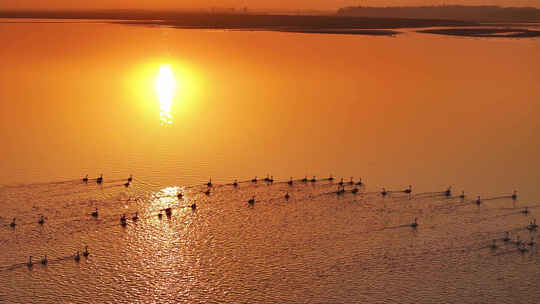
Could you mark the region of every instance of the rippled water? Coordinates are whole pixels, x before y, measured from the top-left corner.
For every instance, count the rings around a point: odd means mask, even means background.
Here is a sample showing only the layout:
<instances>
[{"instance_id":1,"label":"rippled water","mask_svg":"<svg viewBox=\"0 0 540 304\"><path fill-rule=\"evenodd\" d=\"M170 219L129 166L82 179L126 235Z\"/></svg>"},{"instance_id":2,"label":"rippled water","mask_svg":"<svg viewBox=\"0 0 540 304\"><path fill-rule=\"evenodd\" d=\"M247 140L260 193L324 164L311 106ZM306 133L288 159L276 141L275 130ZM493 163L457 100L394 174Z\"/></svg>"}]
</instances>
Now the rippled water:
<instances>
[{"instance_id":1,"label":"rippled water","mask_svg":"<svg viewBox=\"0 0 540 304\"><path fill-rule=\"evenodd\" d=\"M329 181L284 183L242 182L237 189L230 185L214 185L209 196L204 194L205 186L164 188L160 191L151 191L151 186L136 179L129 188L125 188L122 181L106 181L100 186L91 180L88 185L79 181L7 187L1 188L1 200L9 206L9 215L17 217L17 227L8 227L9 219L2 217L0 236L2 244L1 299L8 302L84 302L88 299L98 302L231 302L377 302L456 302L475 303L479 301L516 302L535 302L530 296L536 294L538 262L537 248L533 247L521 254L514 243L503 243L504 232L509 230L512 239L528 240L537 234L524 228L532 217L521 213L525 204L507 197L485 201L478 206L470 198L448 197L441 192L407 194L394 191L385 197L362 186L359 193L336 194L337 184ZM72 256L77 250L82 251L87 244L91 255L77 263ZM160 210L171 206L172 216L158 217ZM30 269L23 263L30 254L37 263ZM47 222L42 226L37 223L37 214L44 214ZM120 225L121 214L129 215L126 228ZM40 257L46 254L49 260L47 267L39 264ZM489 248L492 239L498 239L498 250ZM415 229L409 225L417 216L420 225ZM530 214L535 214L539 205L529 205ZM96 206L100 210L97 219L90 215ZM256 201L251 207L247 202L253 195ZM177 192L185 193L183 199L176 199ZM198 207L193 211L189 206L196 201ZM130 220L139 211L139 221ZM283 195L288 192L292 198L286 200Z\"/></svg>"},{"instance_id":2,"label":"rippled water","mask_svg":"<svg viewBox=\"0 0 540 304\"><path fill-rule=\"evenodd\" d=\"M354 37L261 32L194 31L101 24L0 24L4 46L0 51L7 67L0 70L2 169L0 180L0 303L112 302L327 303L537 303L539 274L537 246L526 246L527 252L519 253L516 238L527 241L538 233L525 228L538 215L539 138L539 40L470 39L433 36L410 32L394 37ZM170 64L180 87L171 106L171 124L163 125L153 86L161 64ZM341 176L366 182L355 195L350 191L357 186L346 184L346 194L336 194ZM90 255L75 262L73 255L88 245ZM300 182L306 174L317 175L317 182ZM268 171L276 177L274 184L262 181ZM207 196L205 183L211 175L214 184ZM105 181L99 186L94 179L103 171ZM36 263L30 268L24 264L31 255ZM126 228L119 223L123 213L128 217ZM129 187L123 186L130 174L135 176ZM39 264L43 255L49 257L47 266ZM519 191L516 201L509 196L515 188ZM412 183L412 195L401 191ZM382 186L391 192L386 197L380 194ZM169 217L162 211L169 206L173 211ZM39 215L46 217L43 226L38 224ZM322 180L333 172L335 181ZM502 242L507 230L512 241ZM442 192L452 184L452 195ZM237 178L241 181L236 189L231 183ZM416 229L410 225L417 217L419 225ZM90 173L88 184L80 179ZM498 249L489 248L495 238ZM285 183L292 174L294 185ZM14 216L18 225L9 227ZM99 217L90 216L96 207ZM258 183L249 180L258 174ZM467 197L458 197L463 188Z\"/></svg>"}]
</instances>

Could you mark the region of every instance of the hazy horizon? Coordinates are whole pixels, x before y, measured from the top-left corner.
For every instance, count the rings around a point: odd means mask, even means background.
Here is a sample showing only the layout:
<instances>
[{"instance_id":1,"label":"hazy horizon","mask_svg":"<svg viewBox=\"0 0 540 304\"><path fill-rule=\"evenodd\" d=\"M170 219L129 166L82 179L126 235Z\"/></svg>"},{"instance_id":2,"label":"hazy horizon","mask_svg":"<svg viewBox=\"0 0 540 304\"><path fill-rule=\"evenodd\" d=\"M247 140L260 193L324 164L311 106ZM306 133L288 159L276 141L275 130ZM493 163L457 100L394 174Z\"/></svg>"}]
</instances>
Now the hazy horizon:
<instances>
[{"instance_id":1,"label":"hazy horizon","mask_svg":"<svg viewBox=\"0 0 540 304\"><path fill-rule=\"evenodd\" d=\"M273 1L267 0L258 0L248 1L236 0L216 1L212 0L198 1L180 0L182 1L164 0L154 1L150 3L145 1L138 0L134 1L122 0L112 2L103 0L97 0L90 3L85 3L62 0L45 1L37 0L29 0L24 2L18 1L3 2L0 6L0 10L35 10L42 11L73 10L105 10L114 9L141 10L194 10L196 11L213 9L228 9L233 8L239 10L246 8L250 10L263 11L329 11L334 11L342 7L357 6L370 6L374 7L397 6L428 6L451 5L494 5L504 7L533 7L540 8L540 0L498 1L483 0L477 1L450 1L446 2L423 0L401 1L394 0L372 1L342 0L333 1L327 0L316 0L312 1L304 0L295 0L284 3L277 4Z\"/></svg>"}]
</instances>

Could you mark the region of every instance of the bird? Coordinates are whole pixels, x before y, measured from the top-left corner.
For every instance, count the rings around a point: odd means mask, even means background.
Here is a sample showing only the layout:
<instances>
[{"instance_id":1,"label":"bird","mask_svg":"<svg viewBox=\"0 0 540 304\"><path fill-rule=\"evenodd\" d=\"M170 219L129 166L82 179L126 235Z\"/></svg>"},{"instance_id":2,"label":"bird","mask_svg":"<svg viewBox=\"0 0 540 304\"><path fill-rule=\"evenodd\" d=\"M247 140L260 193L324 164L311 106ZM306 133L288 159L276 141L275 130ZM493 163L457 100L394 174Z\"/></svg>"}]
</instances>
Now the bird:
<instances>
[{"instance_id":1,"label":"bird","mask_svg":"<svg viewBox=\"0 0 540 304\"><path fill-rule=\"evenodd\" d=\"M256 177L252 179L251 182L253 183L257 183L257 177L255 176Z\"/></svg>"},{"instance_id":2,"label":"bird","mask_svg":"<svg viewBox=\"0 0 540 304\"><path fill-rule=\"evenodd\" d=\"M16 226L16 218L13 218L11 224L10 222L10 227L13 228Z\"/></svg>"},{"instance_id":3,"label":"bird","mask_svg":"<svg viewBox=\"0 0 540 304\"><path fill-rule=\"evenodd\" d=\"M490 246L491 249L496 249L497 248L496 241L497 240L493 239L492 244Z\"/></svg>"},{"instance_id":4,"label":"bird","mask_svg":"<svg viewBox=\"0 0 540 304\"><path fill-rule=\"evenodd\" d=\"M521 253L527 252L529 250L523 245L521 246L519 246L518 249Z\"/></svg>"},{"instance_id":5,"label":"bird","mask_svg":"<svg viewBox=\"0 0 540 304\"><path fill-rule=\"evenodd\" d=\"M125 215L126 214L122 215L120 219L121 223L122 226L126 226L127 224L127 220Z\"/></svg>"},{"instance_id":6,"label":"bird","mask_svg":"<svg viewBox=\"0 0 540 304\"><path fill-rule=\"evenodd\" d=\"M158 214L158 218L161 219L163 215L160 209L160 212Z\"/></svg>"},{"instance_id":7,"label":"bird","mask_svg":"<svg viewBox=\"0 0 540 304\"><path fill-rule=\"evenodd\" d=\"M209 188L205 191L203 192L207 195L210 195L211 191L210 192L210 188Z\"/></svg>"},{"instance_id":8,"label":"bird","mask_svg":"<svg viewBox=\"0 0 540 304\"><path fill-rule=\"evenodd\" d=\"M515 189L513 193L511 196L512 199L515 200L517 199L517 192Z\"/></svg>"},{"instance_id":9,"label":"bird","mask_svg":"<svg viewBox=\"0 0 540 304\"><path fill-rule=\"evenodd\" d=\"M532 246L536 245L535 244L534 239L534 237L531 237L530 241L527 243L527 245Z\"/></svg>"},{"instance_id":10,"label":"bird","mask_svg":"<svg viewBox=\"0 0 540 304\"><path fill-rule=\"evenodd\" d=\"M463 190L461 194L459 197L459 198L463 198L461 199L465 198L465 195Z\"/></svg>"},{"instance_id":11,"label":"bird","mask_svg":"<svg viewBox=\"0 0 540 304\"><path fill-rule=\"evenodd\" d=\"M238 183L236 179L233 183L233 185L235 188L238 187Z\"/></svg>"},{"instance_id":12,"label":"bird","mask_svg":"<svg viewBox=\"0 0 540 304\"><path fill-rule=\"evenodd\" d=\"M505 235L503 239L504 242L508 242L510 241L509 232L507 232L509 231L505 232Z\"/></svg>"},{"instance_id":13,"label":"bird","mask_svg":"<svg viewBox=\"0 0 540 304\"><path fill-rule=\"evenodd\" d=\"M127 180L128 182L132 182L133 180L133 176L131 173Z\"/></svg>"},{"instance_id":14,"label":"bird","mask_svg":"<svg viewBox=\"0 0 540 304\"><path fill-rule=\"evenodd\" d=\"M74 260L78 262L80 260L80 256L79 251L77 251L74 257Z\"/></svg>"},{"instance_id":15,"label":"bird","mask_svg":"<svg viewBox=\"0 0 540 304\"><path fill-rule=\"evenodd\" d=\"M43 225L45 221L44 218L43 214L42 216L41 214L39 221L38 219L38 224Z\"/></svg>"},{"instance_id":16,"label":"bird","mask_svg":"<svg viewBox=\"0 0 540 304\"><path fill-rule=\"evenodd\" d=\"M86 176L81 180L85 183L88 183L89 178L88 180L88 174L86 174Z\"/></svg>"},{"instance_id":17,"label":"bird","mask_svg":"<svg viewBox=\"0 0 540 304\"><path fill-rule=\"evenodd\" d=\"M353 177L350 177L350 179L349 184L352 185L354 184Z\"/></svg>"},{"instance_id":18,"label":"bird","mask_svg":"<svg viewBox=\"0 0 540 304\"><path fill-rule=\"evenodd\" d=\"M138 212L136 212L136 214L132 217L132 221L134 221L134 222L138 220L139 216L138 218Z\"/></svg>"},{"instance_id":19,"label":"bird","mask_svg":"<svg viewBox=\"0 0 540 304\"><path fill-rule=\"evenodd\" d=\"M287 192L284 197L285 197L285 198L287 201L290 197L289 193Z\"/></svg>"},{"instance_id":20,"label":"bird","mask_svg":"<svg viewBox=\"0 0 540 304\"><path fill-rule=\"evenodd\" d=\"M343 186L344 184L343 178L341 178L340 182L338 184L339 186Z\"/></svg>"},{"instance_id":21,"label":"bird","mask_svg":"<svg viewBox=\"0 0 540 304\"><path fill-rule=\"evenodd\" d=\"M453 187L449 186L447 189L447 190L444 191L444 195L448 197L449 196L451 196L451 188Z\"/></svg>"},{"instance_id":22,"label":"bird","mask_svg":"<svg viewBox=\"0 0 540 304\"><path fill-rule=\"evenodd\" d=\"M255 203L255 196L252 197L252 198L248 200L248 202L251 206L252 205Z\"/></svg>"},{"instance_id":23,"label":"bird","mask_svg":"<svg viewBox=\"0 0 540 304\"><path fill-rule=\"evenodd\" d=\"M326 179L329 181L333 181L334 179L334 178L331 173L330 176Z\"/></svg>"},{"instance_id":24,"label":"bird","mask_svg":"<svg viewBox=\"0 0 540 304\"><path fill-rule=\"evenodd\" d=\"M89 255L88 246L85 246L85 250L83 251L83 255L86 257L90 256Z\"/></svg>"},{"instance_id":25,"label":"bird","mask_svg":"<svg viewBox=\"0 0 540 304\"><path fill-rule=\"evenodd\" d=\"M46 265L48 262L47 256L45 255L41 260L41 264Z\"/></svg>"},{"instance_id":26,"label":"bird","mask_svg":"<svg viewBox=\"0 0 540 304\"><path fill-rule=\"evenodd\" d=\"M103 174L102 174L96 179L96 183L98 184L102 184L103 180Z\"/></svg>"},{"instance_id":27,"label":"bird","mask_svg":"<svg viewBox=\"0 0 540 304\"><path fill-rule=\"evenodd\" d=\"M29 256L29 259L27 263L25 264L29 267L32 267L33 266L32 257L33 256Z\"/></svg>"},{"instance_id":28,"label":"bird","mask_svg":"<svg viewBox=\"0 0 540 304\"><path fill-rule=\"evenodd\" d=\"M183 194L182 193L178 193L177 196L178 199L182 199L183 198Z\"/></svg>"},{"instance_id":29,"label":"bird","mask_svg":"<svg viewBox=\"0 0 540 304\"><path fill-rule=\"evenodd\" d=\"M209 187L212 187L213 186L211 178L210 178L208 182L205 184Z\"/></svg>"},{"instance_id":30,"label":"bird","mask_svg":"<svg viewBox=\"0 0 540 304\"><path fill-rule=\"evenodd\" d=\"M536 219L533 219L527 227L528 230L532 231L537 229L538 227L538 225L536 223Z\"/></svg>"},{"instance_id":31,"label":"bird","mask_svg":"<svg viewBox=\"0 0 540 304\"><path fill-rule=\"evenodd\" d=\"M362 179L360 177L359 180L356 184L356 185L361 186L363 185Z\"/></svg>"},{"instance_id":32,"label":"bird","mask_svg":"<svg viewBox=\"0 0 540 304\"><path fill-rule=\"evenodd\" d=\"M288 183L288 185L292 186L293 184L293 177L290 177L290 180L286 183Z\"/></svg>"},{"instance_id":33,"label":"bird","mask_svg":"<svg viewBox=\"0 0 540 304\"><path fill-rule=\"evenodd\" d=\"M305 177L301 179L301 182L307 182L308 180L306 175Z\"/></svg>"},{"instance_id":34,"label":"bird","mask_svg":"<svg viewBox=\"0 0 540 304\"><path fill-rule=\"evenodd\" d=\"M522 240L521 242L519 234L516 238L516 245L519 246L522 244Z\"/></svg>"},{"instance_id":35,"label":"bird","mask_svg":"<svg viewBox=\"0 0 540 304\"><path fill-rule=\"evenodd\" d=\"M386 196L388 193L385 188L382 188L381 194L382 196Z\"/></svg>"},{"instance_id":36,"label":"bird","mask_svg":"<svg viewBox=\"0 0 540 304\"><path fill-rule=\"evenodd\" d=\"M265 183L266 182L269 182L270 180L269 174L266 175L268 176L264 178Z\"/></svg>"},{"instance_id":37,"label":"bird","mask_svg":"<svg viewBox=\"0 0 540 304\"><path fill-rule=\"evenodd\" d=\"M525 207L525 209L521 211L521 213L526 214L528 214L529 213L528 208L529 207Z\"/></svg>"},{"instance_id":38,"label":"bird","mask_svg":"<svg viewBox=\"0 0 540 304\"><path fill-rule=\"evenodd\" d=\"M475 201L477 205L480 205L481 204L481 200L480 196L478 196L476 201Z\"/></svg>"},{"instance_id":39,"label":"bird","mask_svg":"<svg viewBox=\"0 0 540 304\"><path fill-rule=\"evenodd\" d=\"M354 194L358 193L359 189L355 187L356 188L354 188L350 191Z\"/></svg>"},{"instance_id":40,"label":"bird","mask_svg":"<svg viewBox=\"0 0 540 304\"><path fill-rule=\"evenodd\" d=\"M91 214L91 216L96 217L98 217L98 208L95 208L95 212L94 210Z\"/></svg>"},{"instance_id":41,"label":"bird","mask_svg":"<svg viewBox=\"0 0 540 304\"><path fill-rule=\"evenodd\" d=\"M342 186L338 186L337 195L341 195L344 194L345 190L346 189Z\"/></svg>"},{"instance_id":42,"label":"bird","mask_svg":"<svg viewBox=\"0 0 540 304\"><path fill-rule=\"evenodd\" d=\"M268 181L269 183L273 183L274 181L273 176L271 176Z\"/></svg>"},{"instance_id":43,"label":"bird","mask_svg":"<svg viewBox=\"0 0 540 304\"><path fill-rule=\"evenodd\" d=\"M126 188L130 186L130 182L129 181L125 183L124 184L124 185Z\"/></svg>"},{"instance_id":44,"label":"bird","mask_svg":"<svg viewBox=\"0 0 540 304\"><path fill-rule=\"evenodd\" d=\"M413 228L419 227L418 226L417 217L416 219L415 217L414 221L409 225Z\"/></svg>"},{"instance_id":45,"label":"bird","mask_svg":"<svg viewBox=\"0 0 540 304\"><path fill-rule=\"evenodd\" d=\"M168 217L170 217L172 214L172 209L173 208L169 207L165 209L165 212Z\"/></svg>"},{"instance_id":46,"label":"bird","mask_svg":"<svg viewBox=\"0 0 540 304\"><path fill-rule=\"evenodd\" d=\"M410 194L412 191L412 187L413 186L409 185L409 188L402 191L405 193L406 193Z\"/></svg>"},{"instance_id":47,"label":"bird","mask_svg":"<svg viewBox=\"0 0 540 304\"><path fill-rule=\"evenodd\" d=\"M316 178L314 175L311 180L309 181L313 183L316 182Z\"/></svg>"},{"instance_id":48,"label":"bird","mask_svg":"<svg viewBox=\"0 0 540 304\"><path fill-rule=\"evenodd\" d=\"M198 207L197 206L195 201L194 203L192 203L190 207L191 207L192 210L194 210Z\"/></svg>"}]
</instances>

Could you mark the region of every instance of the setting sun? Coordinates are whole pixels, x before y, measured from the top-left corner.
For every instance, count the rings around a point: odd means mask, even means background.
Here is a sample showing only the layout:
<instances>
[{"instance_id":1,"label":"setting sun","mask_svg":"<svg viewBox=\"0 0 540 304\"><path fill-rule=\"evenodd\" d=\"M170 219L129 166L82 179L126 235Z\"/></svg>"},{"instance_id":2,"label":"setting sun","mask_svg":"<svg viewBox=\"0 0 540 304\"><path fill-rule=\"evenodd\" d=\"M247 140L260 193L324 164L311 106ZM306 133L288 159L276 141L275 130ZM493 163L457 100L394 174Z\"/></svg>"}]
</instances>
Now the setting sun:
<instances>
[{"instance_id":1,"label":"setting sun","mask_svg":"<svg viewBox=\"0 0 540 304\"><path fill-rule=\"evenodd\" d=\"M165 124L172 124L171 108L172 106L175 87L175 80L171 68L167 65L161 65L156 80L156 90L158 97L160 105L160 120Z\"/></svg>"}]
</instances>

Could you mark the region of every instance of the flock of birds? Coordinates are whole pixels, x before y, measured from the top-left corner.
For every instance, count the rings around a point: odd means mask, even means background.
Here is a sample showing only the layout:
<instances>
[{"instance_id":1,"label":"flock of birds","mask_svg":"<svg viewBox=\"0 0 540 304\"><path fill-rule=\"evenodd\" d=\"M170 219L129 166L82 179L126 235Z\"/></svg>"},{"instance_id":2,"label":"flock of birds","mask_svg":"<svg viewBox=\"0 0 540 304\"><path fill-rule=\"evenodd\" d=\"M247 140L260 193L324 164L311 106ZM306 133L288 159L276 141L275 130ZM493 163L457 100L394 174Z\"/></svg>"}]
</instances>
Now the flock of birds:
<instances>
[{"instance_id":1,"label":"flock of birds","mask_svg":"<svg viewBox=\"0 0 540 304\"><path fill-rule=\"evenodd\" d=\"M343 178L337 183L338 188L334 193L339 196L349 192L353 194L359 193L361 187L365 185L361 178L355 182L353 178L346 182ZM536 244L533 238L528 242L520 241L519 234L514 242L517 246L520 252L524 252L528 251L527 246L533 246ZM294 181L292 177L286 182L290 187L297 183L315 183L318 181L314 175L310 180L306 177ZM390 191L383 187L379 193L383 198L390 193L399 192L404 193L409 195L413 192L411 184L406 189L394 191ZM172 209L170 206L161 210L157 215L160 220L163 216L163 210L168 218L172 216ZM207 195L211 195L211 190L214 185L210 177L208 182L202 185L208 187L203 193ZM535 218L525 227L530 231L535 231L538 227ZM452 188L448 187L445 191L437 192L447 197L452 196ZM274 183L274 177L269 175L261 180L271 185ZM124 213L120 218L120 225L124 227L127 226L127 217ZM133 181L133 175L130 175L122 186L129 187ZM414 229L419 227L418 218L416 218L408 225ZM512 242L508 231L506 232L502 242L508 243ZM95 182L100 185L104 182L103 173L99 177L95 178ZM45 225L45 218L42 214L36 222L40 225ZM77 262L81 260L81 255L78 250L72 257ZM256 201L255 196L252 196L247 202L249 206L253 206ZM98 218L99 212L97 208L89 214L91 217ZM130 219L134 222L138 222L139 216L137 211ZM39 260L44 266L49 262L46 255ZM496 238L489 247L496 250L498 247ZM89 256L88 246L86 246L82 254L85 258ZM26 265L31 268L34 263L30 255ZM517 199L517 191L514 191L508 198L515 200ZM10 227L14 229L17 225L16 218L13 218ZM252 180L246 181L255 184L261 181L255 176ZM482 204L482 199L479 195L474 202L478 205ZM87 174L81 181L87 184L90 180ZM334 178L331 174L329 177L321 180L333 182ZM237 179L231 185L235 188L240 187ZM288 200L292 197L287 191L283 199ZM194 201L189 207L194 210L198 207ZM184 194L180 192L176 195L179 200L183 198ZM464 199L466 194L462 191L458 198ZM527 215L530 211L526 208L520 212ZM346 185L355 186L351 190L346 190Z\"/></svg>"},{"instance_id":2,"label":"flock of birds","mask_svg":"<svg viewBox=\"0 0 540 304\"><path fill-rule=\"evenodd\" d=\"M32 258L34 257L30 256L26 264L29 268L32 268L35 263L34 262ZM81 255L79 251L77 251L73 257L73 259L77 262L79 262L81 258ZM46 255L41 258L40 263L43 265L47 265L49 261L47 257L47 255ZM82 254L84 257L88 257L90 254L88 250L88 246L85 246L85 248Z\"/></svg>"}]
</instances>

